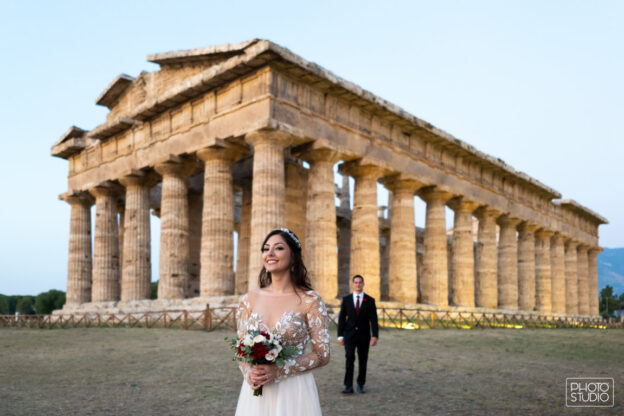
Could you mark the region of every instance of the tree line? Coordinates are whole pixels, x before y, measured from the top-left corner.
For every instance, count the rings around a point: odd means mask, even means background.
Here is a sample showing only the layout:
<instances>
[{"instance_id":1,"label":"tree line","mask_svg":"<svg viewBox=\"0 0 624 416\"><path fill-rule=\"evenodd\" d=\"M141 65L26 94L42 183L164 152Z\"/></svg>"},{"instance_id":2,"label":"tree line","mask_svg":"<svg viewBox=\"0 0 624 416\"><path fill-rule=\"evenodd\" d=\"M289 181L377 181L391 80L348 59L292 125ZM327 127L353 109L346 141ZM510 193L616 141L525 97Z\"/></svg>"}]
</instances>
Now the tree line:
<instances>
[{"instance_id":1,"label":"tree line","mask_svg":"<svg viewBox=\"0 0 624 416\"><path fill-rule=\"evenodd\" d=\"M57 290L48 290L50 291L40 293L36 296L28 295L6 295L0 294L0 314L14 314L18 312L21 314L50 314L53 310L62 308L66 300L66 296L65 292Z\"/></svg>"},{"instance_id":2,"label":"tree line","mask_svg":"<svg viewBox=\"0 0 624 416\"><path fill-rule=\"evenodd\" d=\"M601 290L600 295L599 311L601 316L604 318L613 318L620 317L622 312L624 309L624 293L618 295L614 293L614 289L609 284Z\"/></svg>"}]
</instances>

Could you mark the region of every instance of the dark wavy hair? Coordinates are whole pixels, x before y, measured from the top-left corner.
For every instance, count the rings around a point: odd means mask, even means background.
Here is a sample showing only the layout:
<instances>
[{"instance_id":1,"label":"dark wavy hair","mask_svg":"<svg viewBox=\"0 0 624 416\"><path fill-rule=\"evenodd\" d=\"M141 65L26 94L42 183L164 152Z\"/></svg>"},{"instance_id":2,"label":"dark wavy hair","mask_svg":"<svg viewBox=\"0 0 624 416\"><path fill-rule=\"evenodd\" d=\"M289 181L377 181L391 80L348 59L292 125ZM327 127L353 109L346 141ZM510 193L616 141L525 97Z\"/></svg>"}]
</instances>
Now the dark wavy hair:
<instances>
[{"instance_id":1,"label":"dark wavy hair","mask_svg":"<svg viewBox=\"0 0 624 416\"><path fill-rule=\"evenodd\" d=\"M302 251L300 246L289 233L280 229L275 229L267 235L262 244L261 250L271 236L279 234L286 242L291 250L291 263L290 276L291 282L296 289L313 290L308 275L307 270L302 259ZM261 289L271 284L272 280L271 273L266 271L264 265L259 275L259 285ZM298 240L297 236L289 230L295 237Z\"/></svg>"}]
</instances>

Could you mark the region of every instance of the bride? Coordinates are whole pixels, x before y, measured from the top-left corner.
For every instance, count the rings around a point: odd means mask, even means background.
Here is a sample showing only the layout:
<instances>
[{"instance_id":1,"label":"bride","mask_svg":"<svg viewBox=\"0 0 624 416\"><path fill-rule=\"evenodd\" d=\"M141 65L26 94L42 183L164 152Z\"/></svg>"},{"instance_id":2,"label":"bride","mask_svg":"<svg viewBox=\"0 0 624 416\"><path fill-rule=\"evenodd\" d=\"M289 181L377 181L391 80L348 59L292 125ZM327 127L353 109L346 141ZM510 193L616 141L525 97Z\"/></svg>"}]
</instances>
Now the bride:
<instances>
[{"instance_id":1,"label":"bride","mask_svg":"<svg viewBox=\"0 0 624 416\"><path fill-rule=\"evenodd\" d=\"M299 352L298 356L289 358L281 368L274 364L252 365L245 363L239 364L244 377L236 411L237 416L261 415L265 416L322 415L314 377L309 370L328 364L330 357L330 340L327 315L324 303L318 293L312 290L302 258L301 245L296 235L290 230L284 228L271 231L265 239L262 248L263 267L259 276L260 288L249 292L243 296L237 314L237 335L242 338L251 329L267 330L273 335L280 338L283 345L296 346ZM263 386L262 396L253 396L253 390ZM310 341L311 351L306 353L305 348Z\"/></svg>"}]
</instances>

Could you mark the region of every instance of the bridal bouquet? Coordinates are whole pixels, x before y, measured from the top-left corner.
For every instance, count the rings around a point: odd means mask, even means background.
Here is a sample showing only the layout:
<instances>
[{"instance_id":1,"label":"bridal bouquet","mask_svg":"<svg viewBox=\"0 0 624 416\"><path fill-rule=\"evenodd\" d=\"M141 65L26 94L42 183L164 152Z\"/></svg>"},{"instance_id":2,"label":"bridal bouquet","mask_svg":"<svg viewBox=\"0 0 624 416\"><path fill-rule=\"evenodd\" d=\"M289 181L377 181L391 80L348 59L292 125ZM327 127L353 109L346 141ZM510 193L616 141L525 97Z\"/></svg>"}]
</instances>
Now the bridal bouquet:
<instances>
[{"instance_id":1,"label":"bridal bouquet","mask_svg":"<svg viewBox=\"0 0 624 416\"><path fill-rule=\"evenodd\" d=\"M239 361L248 363L252 365L275 363L279 367L283 366L285 360L290 357L297 355L298 351L297 346L283 346L275 336L265 331L253 330L249 330L247 334L241 338L225 338L231 343L231 347L235 353L233 361ZM254 391L254 396L258 396L262 395L262 386Z\"/></svg>"}]
</instances>

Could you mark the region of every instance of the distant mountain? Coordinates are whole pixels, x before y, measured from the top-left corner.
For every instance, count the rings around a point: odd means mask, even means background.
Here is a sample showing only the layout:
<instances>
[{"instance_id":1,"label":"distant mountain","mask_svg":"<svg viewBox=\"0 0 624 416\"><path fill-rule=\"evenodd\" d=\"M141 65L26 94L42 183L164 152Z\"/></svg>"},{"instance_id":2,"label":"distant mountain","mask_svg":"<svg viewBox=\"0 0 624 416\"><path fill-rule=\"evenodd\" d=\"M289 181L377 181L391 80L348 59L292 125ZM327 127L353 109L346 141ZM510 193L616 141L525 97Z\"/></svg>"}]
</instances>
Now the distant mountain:
<instances>
[{"instance_id":1,"label":"distant mountain","mask_svg":"<svg viewBox=\"0 0 624 416\"><path fill-rule=\"evenodd\" d=\"M599 291L607 285L614 287L614 293L619 295L624 293L624 248L606 248L598 255L597 260Z\"/></svg>"}]
</instances>

